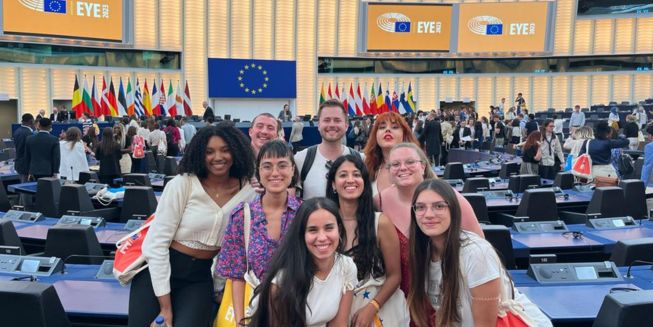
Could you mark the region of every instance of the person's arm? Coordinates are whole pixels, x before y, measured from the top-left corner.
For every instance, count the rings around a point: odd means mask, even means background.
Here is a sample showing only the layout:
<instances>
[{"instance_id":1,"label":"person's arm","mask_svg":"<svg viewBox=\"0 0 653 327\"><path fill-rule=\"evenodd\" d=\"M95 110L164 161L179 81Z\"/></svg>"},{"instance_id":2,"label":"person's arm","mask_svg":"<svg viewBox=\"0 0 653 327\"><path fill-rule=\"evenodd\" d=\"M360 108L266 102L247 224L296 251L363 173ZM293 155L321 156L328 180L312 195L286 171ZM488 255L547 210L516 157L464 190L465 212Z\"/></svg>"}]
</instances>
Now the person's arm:
<instances>
[{"instance_id":1,"label":"person's arm","mask_svg":"<svg viewBox=\"0 0 653 327\"><path fill-rule=\"evenodd\" d=\"M378 227L378 233L377 238L383 259L385 271L386 280L373 300L382 308L388 299L392 296L399 286L402 276L401 277L399 242L398 237L393 224L385 215L381 214L379 218ZM374 317L377 311L371 302L360 309L353 315L352 326L372 326Z\"/></svg>"},{"instance_id":2,"label":"person's arm","mask_svg":"<svg viewBox=\"0 0 653 327\"><path fill-rule=\"evenodd\" d=\"M629 140L625 138L616 138L618 139L613 139L609 140L609 147L610 149L617 148L623 148L628 146L629 144Z\"/></svg>"},{"instance_id":3,"label":"person's arm","mask_svg":"<svg viewBox=\"0 0 653 327\"><path fill-rule=\"evenodd\" d=\"M564 157L563 151L558 139L554 135L554 142L557 143L556 150L556 154L557 154L562 166L564 166L564 165L566 161Z\"/></svg>"},{"instance_id":4,"label":"person's arm","mask_svg":"<svg viewBox=\"0 0 653 327\"><path fill-rule=\"evenodd\" d=\"M496 326L498 311L498 306L500 298L501 281L499 277L483 284L470 289L471 297L471 308L475 326Z\"/></svg>"},{"instance_id":5,"label":"person's arm","mask_svg":"<svg viewBox=\"0 0 653 327\"><path fill-rule=\"evenodd\" d=\"M53 175L55 175L59 174L59 171L61 159L60 150L60 146L58 141L57 141L53 143L52 154L52 169Z\"/></svg>"},{"instance_id":6,"label":"person's arm","mask_svg":"<svg viewBox=\"0 0 653 327\"><path fill-rule=\"evenodd\" d=\"M333 319L327 323L327 327L332 327L349 326L348 321L351 308L353 300L353 290L349 290L341 297L340 302L338 309L337 315Z\"/></svg>"},{"instance_id":7,"label":"person's arm","mask_svg":"<svg viewBox=\"0 0 653 327\"><path fill-rule=\"evenodd\" d=\"M542 153L541 148L538 144L537 149L537 151L534 157L534 158L536 161L540 161L542 156Z\"/></svg>"}]
</instances>

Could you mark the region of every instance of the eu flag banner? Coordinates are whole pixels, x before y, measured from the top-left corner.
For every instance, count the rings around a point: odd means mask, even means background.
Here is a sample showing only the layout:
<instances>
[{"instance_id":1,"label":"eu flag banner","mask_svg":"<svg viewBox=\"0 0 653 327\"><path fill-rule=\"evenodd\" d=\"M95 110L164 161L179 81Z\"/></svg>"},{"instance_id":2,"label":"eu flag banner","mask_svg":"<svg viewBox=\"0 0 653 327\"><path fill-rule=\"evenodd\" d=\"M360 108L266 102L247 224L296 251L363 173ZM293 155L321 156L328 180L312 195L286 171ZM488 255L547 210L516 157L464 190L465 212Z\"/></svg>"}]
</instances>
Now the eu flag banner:
<instances>
[{"instance_id":1,"label":"eu flag banner","mask_svg":"<svg viewBox=\"0 0 653 327\"><path fill-rule=\"evenodd\" d=\"M208 58L209 97L214 98L296 98L296 61L238 59L230 59Z\"/></svg>"}]
</instances>

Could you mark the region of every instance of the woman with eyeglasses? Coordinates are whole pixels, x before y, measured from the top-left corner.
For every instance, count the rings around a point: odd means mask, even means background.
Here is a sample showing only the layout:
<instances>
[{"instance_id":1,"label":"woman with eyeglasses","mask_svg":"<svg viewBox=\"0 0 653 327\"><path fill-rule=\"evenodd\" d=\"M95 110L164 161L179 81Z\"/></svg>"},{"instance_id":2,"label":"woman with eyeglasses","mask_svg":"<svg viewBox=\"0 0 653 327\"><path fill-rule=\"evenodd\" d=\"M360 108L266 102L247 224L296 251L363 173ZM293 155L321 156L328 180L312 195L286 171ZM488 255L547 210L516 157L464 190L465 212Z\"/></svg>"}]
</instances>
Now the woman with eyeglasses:
<instances>
[{"instance_id":1,"label":"woman with eyeglasses","mask_svg":"<svg viewBox=\"0 0 653 327\"><path fill-rule=\"evenodd\" d=\"M232 299L234 310L234 320L239 323L245 316L244 302L245 298L245 287L247 282L254 290L267 270L269 262L287 231L301 203L294 195L289 194L288 188L296 183L297 173L292 151L283 141L273 140L263 145L259 151L257 161L256 177L264 190L263 195L259 194L249 203L242 203L235 207L232 213L227 227L216 267L216 274L232 280ZM249 215L249 240L245 240L245 233L244 228L246 215ZM247 205L249 213L245 210Z\"/></svg>"},{"instance_id":2,"label":"woman with eyeglasses","mask_svg":"<svg viewBox=\"0 0 653 327\"><path fill-rule=\"evenodd\" d=\"M365 157L365 164L371 175L372 188L374 196L391 185L392 181L387 169L384 168L388 161L389 153L393 146L403 142L407 142L419 145L418 141L403 117L397 113L393 112L388 112L378 115L369 134L370 136L364 149Z\"/></svg>"},{"instance_id":3,"label":"woman with eyeglasses","mask_svg":"<svg viewBox=\"0 0 653 327\"><path fill-rule=\"evenodd\" d=\"M408 294L410 282L409 249L409 233L412 199L415 190L420 183L426 179L437 178L426 162L427 158L423 151L412 143L402 143L395 146L390 152L387 168L394 184L379 194L375 199L376 207L388 217L395 227L400 243L400 253L402 278L400 286L404 294ZM462 208L462 223L463 229L473 232L482 237L483 233L472 207L466 199L457 192L455 192Z\"/></svg>"},{"instance_id":4,"label":"woman with eyeglasses","mask_svg":"<svg viewBox=\"0 0 653 327\"><path fill-rule=\"evenodd\" d=\"M403 292L398 288L401 278L399 254L399 241L393 224L385 215L374 212L373 197L367 169L360 159L352 155L344 155L335 160L327 176L327 197L335 202L340 209L346 233L345 254L352 257L357 266L359 283L354 290L354 301L350 315L351 327L370 327L381 321L387 326L408 326L410 320Z\"/></svg>"},{"instance_id":5,"label":"woman with eyeglasses","mask_svg":"<svg viewBox=\"0 0 653 327\"><path fill-rule=\"evenodd\" d=\"M496 326L500 303L509 300L512 294L521 309L521 313L529 322L531 326L545 327L552 325L549 319L525 296L515 288L492 245L476 234L463 230L463 214L456 191L447 183L439 180L426 180L418 185L412 197L412 207L410 225L410 243L411 285L408 301L413 323L417 326L460 326L464 327L483 326ZM434 308L436 312L434 320L431 313Z\"/></svg>"},{"instance_id":6,"label":"woman with eyeglasses","mask_svg":"<svg viewBox=\"0 0 653 327\"><path fill-rule=\"evenodd\" d=\"M564 168L565 159L562 151L562 147L554 132L554 121L551 119L546 119L543 124L540 146L541 157L539 165L539 174L542 178L549 179L554 179L557 172Z\"/></svg>"}]
</instances>

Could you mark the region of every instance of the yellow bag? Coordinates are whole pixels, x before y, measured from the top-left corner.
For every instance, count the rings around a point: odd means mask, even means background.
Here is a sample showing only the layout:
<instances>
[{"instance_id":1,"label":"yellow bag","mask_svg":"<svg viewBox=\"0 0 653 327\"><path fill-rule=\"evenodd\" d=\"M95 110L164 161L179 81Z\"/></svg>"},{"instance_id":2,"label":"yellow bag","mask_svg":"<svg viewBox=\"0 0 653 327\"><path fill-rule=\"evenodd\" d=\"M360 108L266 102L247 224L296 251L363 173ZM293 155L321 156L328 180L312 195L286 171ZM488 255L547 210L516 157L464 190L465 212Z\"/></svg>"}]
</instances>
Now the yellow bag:
<instances>
[{"instance_id":1,"label":"yellow bag","mask_svg":"<svg viewBox=\"0 0 653 327\"><path fill-rule=\"evenodd\" d=\"M235 314L233 306L232 289L232 281L229 279L227 279L225 286L223 295L219 310L213 325L215 327L234 327L239 325L235 321ZM252 296L253 290L250 284L246 283L244 300L244 304L245 312L247 307Z\"/></svg>"}]
</instances>

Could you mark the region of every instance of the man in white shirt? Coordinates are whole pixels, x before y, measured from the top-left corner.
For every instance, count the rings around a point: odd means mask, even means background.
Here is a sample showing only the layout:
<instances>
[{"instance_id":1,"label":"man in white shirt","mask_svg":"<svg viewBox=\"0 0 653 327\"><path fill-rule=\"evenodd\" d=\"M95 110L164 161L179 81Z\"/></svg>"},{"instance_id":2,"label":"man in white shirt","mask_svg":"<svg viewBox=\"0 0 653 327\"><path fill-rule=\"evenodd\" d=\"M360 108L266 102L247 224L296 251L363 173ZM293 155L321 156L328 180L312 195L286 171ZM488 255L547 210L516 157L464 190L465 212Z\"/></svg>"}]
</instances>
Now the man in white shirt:
<instances>
[{"instance_id":1,"label":"man in white shirt","mask_svg":"<svg viewBox=\"0 0 653 327\"><path fill-rule=\"evenodd\" d=\"M559 140L560 144L563 144L564 137L563 132L563 126L565 119L563 118L558 118L558 114L554 114L553 117L554 123L554 127L553 131Z\"/></svg>"},{"instance_id":2,"label":"man in white shirt","mask_svg":"<svg viewBox=\"0 0 653 327\"><path fill-rule=\"evenodd\" d=\"M182 117L180 121L181 125L181 127L186 144L190 143L193 137L197 132L196 127L191 124L188 123L186 117Z\"/></svg>"},{"instance_id":3,"label":"man in white shirt","mask_svg":"<svg viewBox=\"0 0 653 327\"><path fill-rule=\"evenodd\" d=\"M331 166L332 162L339 157L346 154L354 153L355 151L342 144L341 141L347 131L349 123L347 113L342 103L335 99L331 99L324 102L319 106L318 113L318 130L323 141L315 147L315 154L313 162L308 171L302 174L302 170L308 153L313 146L296 153L294 157L300 175L305 175L304 181L311 181L302 184L303 198L304 200L316 197L324 197L326 193L326 175Z\"/></svg>"},{"instance_id":4,"label":"man in white shirt","mask_svg":"<svg viewBox=\"0 0 653 327\"><path fill-rule=\"evenodd\" d=\"M570 134L573 134L576 129L585 125L585 115L584 113L580 111L580 107L581 106L577 105L574 107L574 111L571 116L569 125L570 129Z\"/></svg>"},{"instance_id":5,"label":"man in white shirt","mask_svg":"<svg viewBox=\"0 0 653 327\"><path fill-rule=\"evenodd\" d=\"M647 114L644 109L644 107L640 104L639 104L637 109L632 113L637 117L639 126L642 130L645 129L648 119Z\"/></svg>"},{"instance_id":6,"label":"man in white shirt","mask_svg":"<svg viewBox=\"0 0 653 327\"><path fill-rule=\"evenodd\" d=\"M505 97L500 99L502 100L498 106L498 111L497 113L502 120L504 118L505 106Z\"/></svg>"}]
</instances>

